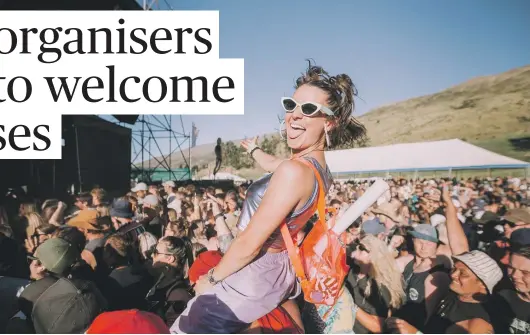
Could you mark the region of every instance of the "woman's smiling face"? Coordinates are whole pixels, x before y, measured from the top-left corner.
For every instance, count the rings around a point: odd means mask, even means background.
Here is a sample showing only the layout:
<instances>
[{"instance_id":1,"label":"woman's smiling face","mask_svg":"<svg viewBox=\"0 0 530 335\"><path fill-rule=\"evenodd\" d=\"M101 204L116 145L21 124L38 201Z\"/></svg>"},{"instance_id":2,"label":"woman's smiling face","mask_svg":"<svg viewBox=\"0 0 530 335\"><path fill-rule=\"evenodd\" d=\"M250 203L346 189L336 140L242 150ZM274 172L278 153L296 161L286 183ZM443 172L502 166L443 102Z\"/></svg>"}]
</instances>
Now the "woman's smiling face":
<instances>
[{"instance_id":1,"label":"woman's smiling face","mask_svg":"<svg viewBox=\"0 0 530 335\"><path fill-rule=\"evenodd\" d=\"M297 106L293 112L286 112L285 119L287 136L287 142L290 148L294 150L299 151L306 149L316 144L324 135L324 128L326 121L326 115L320 112L313 116L305 116L302 112L300 106ZM327 106L328 94L320 88L305 84L298 88L295 92L292 98L299 104L307 102L311 102L319 104L323 106Z\"/></svg>"}]
</instances>

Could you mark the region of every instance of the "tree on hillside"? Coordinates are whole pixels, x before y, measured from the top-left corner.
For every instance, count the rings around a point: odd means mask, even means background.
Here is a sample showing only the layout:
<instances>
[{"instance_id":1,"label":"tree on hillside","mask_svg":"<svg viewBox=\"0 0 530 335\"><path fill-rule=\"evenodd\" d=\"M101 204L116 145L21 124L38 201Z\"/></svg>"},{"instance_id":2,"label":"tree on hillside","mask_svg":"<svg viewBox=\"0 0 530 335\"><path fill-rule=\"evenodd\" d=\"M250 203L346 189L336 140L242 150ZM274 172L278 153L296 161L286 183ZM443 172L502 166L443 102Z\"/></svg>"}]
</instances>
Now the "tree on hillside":
<instances>
[{"instance_id":1,"label":"tree on hillside","mask_svg":"<svg viewBox=\"0 0 530 335\"><path fill-rule=\"evenodd\" d=\"M233 168L238 170L244 168L249 168L253 167L254 163L252 159L249 156L244 149L239 146L237 146L232 142L222 142L223 166L229 166Z\"/></svg>"},{"instance_id":2,"label":"tree on hillside","mask_svg":"<svg viewBox=\"0 0 530 335\"><path fill-rule=\"evenodd\" d=\"M268 137L265 137L259 145L264 152L273 155L275 155L276 148L274 147Z\"/></svg>"},{"instance_id":3,"label":"tree on hillside","mask_svg":"<svg viewBox=\"0 0 530 335\"><path fill-rule=\"evenodd\" d=\"M341 150L350 149L356 147L367 147L371 146L370 139L371 138L367 137L362 140L358 141L357 141L354 143L345 143L340 145L333 149L336 150Z\"/></svg>"}]
</instances>

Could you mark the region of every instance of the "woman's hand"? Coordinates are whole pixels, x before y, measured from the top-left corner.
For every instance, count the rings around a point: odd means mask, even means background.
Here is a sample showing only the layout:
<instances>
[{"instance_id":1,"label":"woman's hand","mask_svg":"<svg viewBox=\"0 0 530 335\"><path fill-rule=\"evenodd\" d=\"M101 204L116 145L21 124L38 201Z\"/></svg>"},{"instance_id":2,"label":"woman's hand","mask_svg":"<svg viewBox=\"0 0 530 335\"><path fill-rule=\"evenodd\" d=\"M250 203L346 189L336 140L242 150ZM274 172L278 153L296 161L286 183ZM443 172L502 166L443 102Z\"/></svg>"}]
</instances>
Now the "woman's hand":
<instances>
[{"instance_id":1,"label":"woman's hand","mask_svg":"<svg viewBox=\"0 0 530 335\"><path fill-rule=\"evenodd\" d=\"M257 141L258 143L259 136L256 136L256 137L249 139L242 140L240 144L247 152L248 153L250 153L251 150L258 146Z\"/></svg>"},{"instance_id":2,"label":"woman's hand","mask_svg":"<svg viewBox=\"0 0 530 335\"><path fill-rule=\"evenodd\" d=\"M391 317L386 320L386 327L392 330L396 330L401 334L415 334L419 331L415 327L411 325L407 322L401 319Z\"/></svg>"}]
</instances>

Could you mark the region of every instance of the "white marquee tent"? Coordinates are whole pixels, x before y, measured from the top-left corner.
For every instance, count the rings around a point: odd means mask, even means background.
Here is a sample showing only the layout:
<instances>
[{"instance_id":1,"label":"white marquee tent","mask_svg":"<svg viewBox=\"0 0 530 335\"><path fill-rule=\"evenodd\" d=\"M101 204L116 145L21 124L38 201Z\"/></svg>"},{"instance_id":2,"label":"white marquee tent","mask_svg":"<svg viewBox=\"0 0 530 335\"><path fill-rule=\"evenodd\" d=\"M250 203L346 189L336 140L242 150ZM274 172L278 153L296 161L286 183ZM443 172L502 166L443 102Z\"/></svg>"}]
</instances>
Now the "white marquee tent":
<instances>
[{"instance_id":1,"label":"white marquee tent","mask_svg":"<svg viewBox=\"0 0 530 335\"><path fill-rule=\"evenodd\" d=\"M332 174L344 174L390 172L425 171L457 170L472 169L505 169L530 168L530 163L507 157L473 145L458 139L451 140L398 144L393 145L332 151L326 152L326 160Z\"/></svg>"},{"instance_id":2,"label":"white marquee tent","mask_svg":"<svg viewBox=\"0 0 530 335\"><path fill-rule=\"evenodd\" d=\"M202 177L201 180L232 180L235 182L246 182L246 179L243 178L236 175L224 172L220 172L215 175L215 177L212 173L211 175Z\"/></svg>"}]
</instances>

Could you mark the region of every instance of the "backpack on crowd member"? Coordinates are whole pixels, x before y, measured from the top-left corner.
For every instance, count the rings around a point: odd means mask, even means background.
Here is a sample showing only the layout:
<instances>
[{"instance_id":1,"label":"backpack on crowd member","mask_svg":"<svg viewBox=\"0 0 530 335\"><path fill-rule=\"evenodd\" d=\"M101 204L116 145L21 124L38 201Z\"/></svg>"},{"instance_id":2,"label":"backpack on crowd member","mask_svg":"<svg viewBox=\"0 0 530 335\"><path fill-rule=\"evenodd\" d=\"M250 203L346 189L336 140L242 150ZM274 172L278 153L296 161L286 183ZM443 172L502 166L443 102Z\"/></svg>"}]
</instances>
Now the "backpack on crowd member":
<instances>
[{"instance_id":1,"label":"backpack on crowd member","mask_svg":"<svg viewBox=\"0 0 530 335\"><path fill-rule=\"evenodd\" d=\"M300 158L297 160L310 167L313 171L318 183L318 198L307 211L313 212L318 211L318 218L311 230L305 238L300 247L295 246L285 221L281 226L281 232L297 276L300 280L305 300L311 303L317 304L334 305L339 297L341 288L349 269L346 260L346 252L338 236L331 229L334 223L334 218L326 223L325 198L325 192L322 179L317 169L309 162Z\"/></svg>"},{"instance_id":2,"label":"backpack on crowd member","mask_svg":"<svg viewBox=\"0 0 530 335\"><path fill-rule=\"evenodd\" d=\"M44 291L35 302L32 311L32 321L36 333L84 333L98 315L105 311L107 304L105 299L93 283L89 281L76 279L60 278Z\"/></svg>"},{"instance_id":3,"label":"backpack on crowd member","mask_svg":"<svg viewBox=\"0 0 530 335\"><path fill-rule=\"evenodd\" d=\"M187 304L193 297L193 296L188 284L183 280L177 280L168 287L163 287L159 288L158 286L162 279L162 276L148 293L146 299L148 302L148 311L156 314L164 320L168 326L171 326L185 309ZM163 296L156 290L160 290L164 291Z\"/></svg>"}]
</instances>

